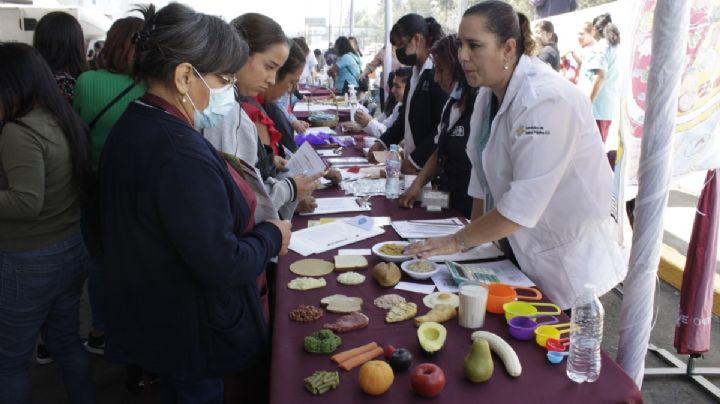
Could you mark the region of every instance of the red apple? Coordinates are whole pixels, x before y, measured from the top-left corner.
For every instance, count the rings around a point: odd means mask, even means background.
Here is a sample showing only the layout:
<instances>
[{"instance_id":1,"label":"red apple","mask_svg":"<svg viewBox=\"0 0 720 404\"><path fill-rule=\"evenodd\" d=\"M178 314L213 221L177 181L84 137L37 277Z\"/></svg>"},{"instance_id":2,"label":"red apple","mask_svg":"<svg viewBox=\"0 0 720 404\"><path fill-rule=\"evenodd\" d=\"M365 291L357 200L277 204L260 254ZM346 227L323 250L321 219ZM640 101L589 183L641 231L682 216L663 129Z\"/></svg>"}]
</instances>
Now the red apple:
<instances>
[{"instance_id":1,"label":"red apple","mask_svg":"<svg viewBox=\"0 0 720 404\"><path fill-rule=\"evenodd\" d=\"M423 363L414 368L411 375L411 385L413 390L419 395L425 397L433 397L441 393L444 388L446 380L445 375L442 369L436 365L431 363Z\"/></svg>"}]
</instances>

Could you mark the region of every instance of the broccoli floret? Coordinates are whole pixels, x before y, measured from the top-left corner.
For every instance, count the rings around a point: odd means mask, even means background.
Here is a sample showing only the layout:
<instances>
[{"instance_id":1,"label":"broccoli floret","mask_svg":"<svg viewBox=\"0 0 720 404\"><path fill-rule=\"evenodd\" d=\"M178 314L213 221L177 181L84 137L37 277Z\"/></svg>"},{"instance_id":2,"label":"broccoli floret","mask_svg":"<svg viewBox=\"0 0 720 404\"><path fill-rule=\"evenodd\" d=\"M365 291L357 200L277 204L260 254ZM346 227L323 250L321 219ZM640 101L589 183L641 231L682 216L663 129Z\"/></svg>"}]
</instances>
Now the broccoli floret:
<instances>
[{"instance_id":1,"label":"broccoli floret","mask_svg":"<svg viewBox=\"0 0 720 404\"><path fill-rule=\"evenodd\" d=\"M309 352L313 353L328 354L334 352L341 344L341 338L335 334L330 330L325 329L316 332L304 338L304 349Z\"/></svg>"}]
</instances>

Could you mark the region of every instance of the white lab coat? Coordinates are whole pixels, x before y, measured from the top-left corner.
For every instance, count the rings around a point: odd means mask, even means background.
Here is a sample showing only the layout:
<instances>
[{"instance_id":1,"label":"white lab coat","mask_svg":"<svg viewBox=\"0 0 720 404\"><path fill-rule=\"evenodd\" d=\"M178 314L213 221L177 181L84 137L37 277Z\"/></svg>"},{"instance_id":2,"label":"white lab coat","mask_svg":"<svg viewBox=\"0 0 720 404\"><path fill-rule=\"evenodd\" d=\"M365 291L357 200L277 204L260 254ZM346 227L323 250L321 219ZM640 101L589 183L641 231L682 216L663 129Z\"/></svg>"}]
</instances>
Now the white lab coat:
<instances>
[{"instance_id":1,"label":"white lab coat","mask_svg":"<svg viewBox=\"0 0 720 404\"><path fill-rule=\"evenodd\" d=\"M483 111L489 107L492 91L484 86L479 90L471 120L471 133L466 150L473 165L468 193L473 197L484 199L485 193L478 176L477 165L483 163L489 189L499 214L522 226L508 238L521 268L551 300L564 309L570 308L582 292L584 283L594 283L598 295L602 295L624 279L627 269L627 255L617 242L614 220L610 216L612 175L592 112L591 101L574 86L537 58L522 56L513 74L502 103L492 124L489 140L481 158L478 154L478 141Z\"/></svg>"}]
</instances>

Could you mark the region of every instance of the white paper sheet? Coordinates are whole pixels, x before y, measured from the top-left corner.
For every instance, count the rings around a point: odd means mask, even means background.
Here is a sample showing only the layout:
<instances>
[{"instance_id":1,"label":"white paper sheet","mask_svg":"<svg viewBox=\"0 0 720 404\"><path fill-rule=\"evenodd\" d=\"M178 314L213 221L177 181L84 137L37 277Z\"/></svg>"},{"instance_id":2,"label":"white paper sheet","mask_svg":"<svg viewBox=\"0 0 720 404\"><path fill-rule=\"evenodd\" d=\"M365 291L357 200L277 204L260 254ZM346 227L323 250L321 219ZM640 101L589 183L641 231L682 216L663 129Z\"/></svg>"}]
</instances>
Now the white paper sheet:
<instances>
[{"instance_id":1,"label":"white paper sheet","mask_svg":"<svg viewBox=\"0 0 720 404\"><path fill-rule=\"evenodd\" d=\"M317 149L316 151L319 156L324 157L336 157L337 155L333 149Z\"/></svg>"},{"instance_id":2,"label":"white paper sheet","mask_svg":"<svg viewBox=\"0 0 720 404\"><path fill-rule=\"evenodd\" d=\"M350 106L340 105L338 108L333 104L309 103L300 101L295 104L293 108L293 112L304 112L327 111L334 111L338 110L342 111L346 110L348 111L351 109Z\"/></svg>"},{"instance_id":3,"label":"white paper sheet","mask_svg":"<svg viewBox=\"0 0 720 404\"><path fill-rule=\"evenodd\" d=\"M315 215L335 213L346 212L351 212L370 211L371 209L368 203L361 207L356 201L356 197L348 197L317 198L316 199L317 207L313 212L300 214L303 215Z\"/></svg>"},{"instance_id":4,"label":"white paper sheet","mask_svg":"<svg viewBox=\"0 0 720 404\"><path fill-rule=\"evenodd\" d=\"M378 227L373 227L368 230L363 229L348 224L343 221L336 221L322 225L310 227L293 232L290 241L289 248L301 255L306 256L327 251L363 240L382 234L384 230Z\"/></svg>"},{"instance_id":5,"label":"white paper sheet","mask_svg":"<svg viewBox=\"0 0 720 404\"><path fill-rule=\"evenodd\" d=\"M327 168L323 160L312 147L309 142L304 142L298 149L287 163L286 167L289 171L290 176L296 176L304 173L307 175L313 175L317 173L325 171Z\"/></svg>"},{"instance_id":6,"label":"white paper sheet","mask_svg":"<svg viewBox=\"0 0 720 404\"><path fill-rule=\"evenodd\" d=\"M393 221L392 226L400 237L407 239L420 239L443 236L453 234L464 227L464 222L458 217L452 218L436 220L419 220Z\"/></svg>"},{"instance_id":7,"label":"white paper sheet","mask_svg":"<svg viewBox=\"0 0 720 404\"><path fill-rule=\"evenodd\" d=\"M451 261L462 262L500 257L504 255L501 250L491 243L486 243L464 252L448 255L429 257L430 260L438 262L450 260Z\"/></svg>"},{"instance_id":8,"label":"white paper sheet","mask_svg":"<svg viewBox=\"0 0 720 404\"><path fill-rule=\"evenodd\" d=\"M371 249L339 249L337 255L358 255L367 256L372 254Z\"/></svg>"},{"instance_id":9,"label":"white paper sheet","mask_svg":"<svg viewBox=\"0 0 720 404\"><path fill-rule=\"evenodd\" d=\"M446 265L438 265L438 272L431 277L439 292L447 292L458 293L459 289L453 278Z\"/></svg>"},{"instance_id":10,"label":"white paper sheet","mask_svg":"<svg viewBox=\"0 0 720 404\"><path fill-rule=\"evenodd\" d=\"M395 289L404 290L422 294L426 295L432 293L435 289L435 285L431 284L423 284L408 282L399 282L395 287Z\"/></svg>"},{"instance_id":11,"label":"white paper sheet","mask_svg":"<svg viewBox=\"0 0 720 404\"><path fill-rule=\"evenodd\" d=\"M313 134L314 135L321 133L325 133L336 134L335 130L329 127L323 127L325 126L321 127L310 127L305 130L304 134L307 135Z\"/></svg>"}]
</instances>

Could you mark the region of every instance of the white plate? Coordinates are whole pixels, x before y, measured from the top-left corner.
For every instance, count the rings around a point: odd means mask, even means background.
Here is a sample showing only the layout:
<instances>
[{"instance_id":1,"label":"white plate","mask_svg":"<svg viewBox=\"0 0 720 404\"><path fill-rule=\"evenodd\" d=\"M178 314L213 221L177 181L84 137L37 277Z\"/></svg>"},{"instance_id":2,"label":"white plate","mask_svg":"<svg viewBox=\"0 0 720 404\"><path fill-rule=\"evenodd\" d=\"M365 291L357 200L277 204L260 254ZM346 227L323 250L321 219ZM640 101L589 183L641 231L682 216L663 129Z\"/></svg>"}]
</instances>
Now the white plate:
<instances>
[{"instance_id":1,"label":"white plate","mask_svg":"<svg viewBox=\"0 0 720 404\"><path fill-rule=\"evenodd\" d=\"M401 241L386 241L388 242L383 242L373 245L372 250L373 254L381 258L386 261L391 262L400 262L408 260L413 258L415 256L405 255L389 255L381 253L379 250L383 245L390 244L395 244L405 246L409 245L409 242Z\"/></svg>"},{"instance_id":2,"label":"white plate","mask_svg":"<svg viewBox=\"0 0 720 404\"><path fill-rule=\"evenodd\" d=\"M427 279L438 272L439 268L436 264L431 261L427 260L422 260L414 259L412 260L404 261L401 265L401 269L412 278L420 280ZM412 263L417 261L424 262L432 266L433 270L428 272L418 272L412 271L409 267Z\"/></svg>"}]
</instances>

